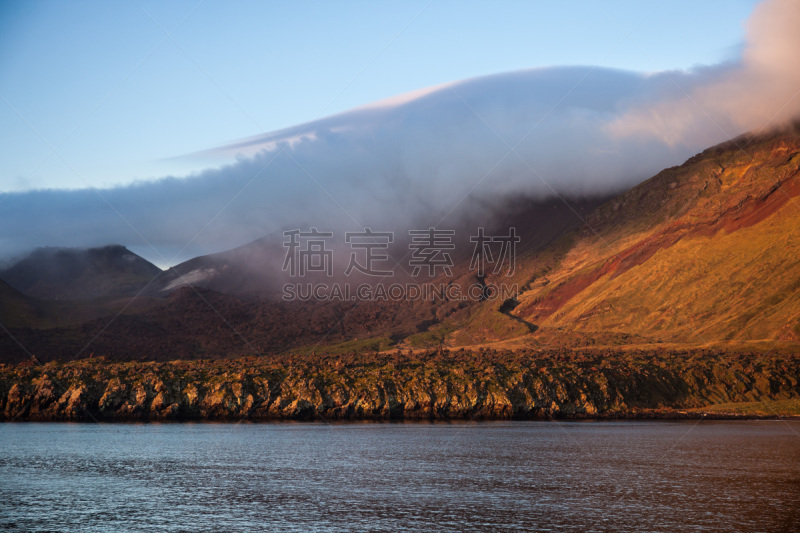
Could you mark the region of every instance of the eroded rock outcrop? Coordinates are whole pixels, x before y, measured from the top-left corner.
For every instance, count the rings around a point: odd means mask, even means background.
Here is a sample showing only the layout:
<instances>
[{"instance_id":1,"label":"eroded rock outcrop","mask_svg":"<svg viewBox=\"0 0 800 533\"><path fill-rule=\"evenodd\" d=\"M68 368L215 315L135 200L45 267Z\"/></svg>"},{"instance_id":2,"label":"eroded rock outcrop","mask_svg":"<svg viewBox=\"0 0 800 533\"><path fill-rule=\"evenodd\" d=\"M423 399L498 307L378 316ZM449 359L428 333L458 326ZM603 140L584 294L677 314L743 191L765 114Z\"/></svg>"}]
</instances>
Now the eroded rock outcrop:
<instances>
[{"instance_id":1,"label":"eroded rock outcrop","mask_svg":"<svg viewBox=\"0 0 800 533\"><path fill-rule=\"evenodd\" d=\"M0 420L198 420L429 419L513 419L666 416L690 416L682 410L718 403L786 399L800 397L800 356L789 354L723 354L708 352L637 352L566 351L469 352L463 351L441 353L263 357L220 361L120 362L92 359L64 363L0 365Z\"/></svg>"}]
</instances>

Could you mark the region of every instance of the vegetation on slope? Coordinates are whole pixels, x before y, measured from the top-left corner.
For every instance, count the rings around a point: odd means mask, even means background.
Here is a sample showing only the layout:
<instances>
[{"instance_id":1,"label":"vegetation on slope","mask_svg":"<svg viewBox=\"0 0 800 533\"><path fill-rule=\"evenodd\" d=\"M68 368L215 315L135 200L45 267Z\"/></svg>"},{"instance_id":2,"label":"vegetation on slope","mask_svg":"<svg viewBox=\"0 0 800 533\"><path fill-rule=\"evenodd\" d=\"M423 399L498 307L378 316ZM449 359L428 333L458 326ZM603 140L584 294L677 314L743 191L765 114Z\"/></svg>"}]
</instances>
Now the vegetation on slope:
<instances>
[{"instance_id":1,"label":"vegetation on slope","mask_svg":"<svg viewBox=\"0 0 800 533\"><path fill-rule=\"evenodd\" d=\"M649 342L677 342L694 343L730 340L800 340L800 177L800 127L759 137L743 137L703 152L679 167L668 169L601 207L590 218L571 248L545 276L533 281L519 298L520 304L513 313L545 330L559 328L586 334L625 333Z\"/></svg>"}]
</instances>

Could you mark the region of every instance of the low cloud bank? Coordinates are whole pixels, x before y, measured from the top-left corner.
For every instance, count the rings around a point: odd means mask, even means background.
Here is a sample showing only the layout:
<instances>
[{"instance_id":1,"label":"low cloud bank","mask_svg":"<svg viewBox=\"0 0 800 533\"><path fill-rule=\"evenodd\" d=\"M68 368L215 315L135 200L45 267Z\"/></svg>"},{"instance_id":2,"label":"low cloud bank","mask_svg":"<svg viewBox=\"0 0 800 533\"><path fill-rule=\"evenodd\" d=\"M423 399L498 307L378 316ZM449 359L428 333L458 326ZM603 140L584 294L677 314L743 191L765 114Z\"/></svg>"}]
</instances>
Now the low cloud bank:
<instances>
[{"instance_id":1,"label":"low cloud bank","mask_svg":"<svg viewBox=\"0 0 800 533\"><path fill-rule=\"evenodd\" d=\"M519 196L575 198L619 192L715 143L753 129L777 125L800 114L800 71L796 67L800 50L800 2L775 0L759 5L749 22L746 45L738 62L685 72L664 72L651 75L590 67L568 67L526 70L462 81L394 98L289 129L247 139L209 152L238 156L234 163L185 178L172 177L112 189L10 193L0 204L0 256L9 257L37 246L91 246L112 243L125 244L163 267L193 256L228 249L283 229L315 226L322 230L344 231L369 226L377 231L414 229L490 209L506 198Z\"/></svg>"}]
</instances>

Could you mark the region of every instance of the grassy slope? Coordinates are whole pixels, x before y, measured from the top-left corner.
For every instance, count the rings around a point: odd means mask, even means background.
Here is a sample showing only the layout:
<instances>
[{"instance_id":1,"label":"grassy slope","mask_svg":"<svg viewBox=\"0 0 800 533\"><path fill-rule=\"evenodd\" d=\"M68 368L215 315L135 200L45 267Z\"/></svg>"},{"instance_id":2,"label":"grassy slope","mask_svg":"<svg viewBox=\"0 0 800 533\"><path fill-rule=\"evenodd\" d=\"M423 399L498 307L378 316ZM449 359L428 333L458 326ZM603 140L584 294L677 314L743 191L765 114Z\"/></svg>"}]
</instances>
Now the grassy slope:
<instances>
[{"instance_id":1,"label":"grassy slope","mask_svg":"<svg viewBox=\"0 0 800 533\"><path fill-rule=\"evenodd\" d=\"M728 403L717 404L701 408L690 410L693 412L735 416L758 417L796 417L800 416L800 399L793 398L791 399Z\"/></svg>"},{"instance_id":2,"label":"grassy slope","mask_svg":"<svg viewBox=\"0 0 800 533\"><path fill-rule=\"evenodd\" d=\"M607 274L562 308L559 315L550 318L544 325L574 324L578 329L624 331L666 341L674 340L703 341L738 339L775 339L796 334L800 318L800 226L800 209L788 204L764 223L729 234L725 233L711 237L700 236L684 239L669 248L660 250L648 261L616 277Z\"/></svg>"},{"instance_id":3,"label":"grassy slope","mask_svg":"<svg viewBox=\"0 0 800 533\"><path fill-rule=\"evenodd\" d=\"M521 305L513 312L540 327L538 339L545 340L560 328L571 335L582 332L595 338L618 334L635 336L638 342L702 343L715 341L800 340L800 175L800 135L794 132L752 141L745 151L738 149L747 140L710 149L681 166L665 171L599 209L581 235L557 265L520 296Z\"/></svg>"}]
</instances>

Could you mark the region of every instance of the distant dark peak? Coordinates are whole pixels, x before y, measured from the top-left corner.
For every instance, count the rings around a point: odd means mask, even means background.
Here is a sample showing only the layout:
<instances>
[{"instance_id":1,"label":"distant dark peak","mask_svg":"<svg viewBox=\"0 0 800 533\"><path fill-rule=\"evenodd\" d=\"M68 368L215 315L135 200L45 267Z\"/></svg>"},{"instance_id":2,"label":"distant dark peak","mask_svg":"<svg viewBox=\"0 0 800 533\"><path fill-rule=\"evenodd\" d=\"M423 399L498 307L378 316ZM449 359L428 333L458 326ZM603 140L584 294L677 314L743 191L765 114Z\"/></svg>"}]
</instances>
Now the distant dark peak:
<instances>
[{"instance_id":1,"label":"distant dark peak","mask_svg":"<svg viewBox=\"0 0 800 533\"><path fill-rule=\"evenodd\" d=\"M7 268L0 270L0 277L13 287L26 295L47 299L63 299L78 300L109 296L134 294L162 271L159 268L119 244L85 249L79 248L45 247L36 249L27 256Z\"/></svg>"}]
</instances>

